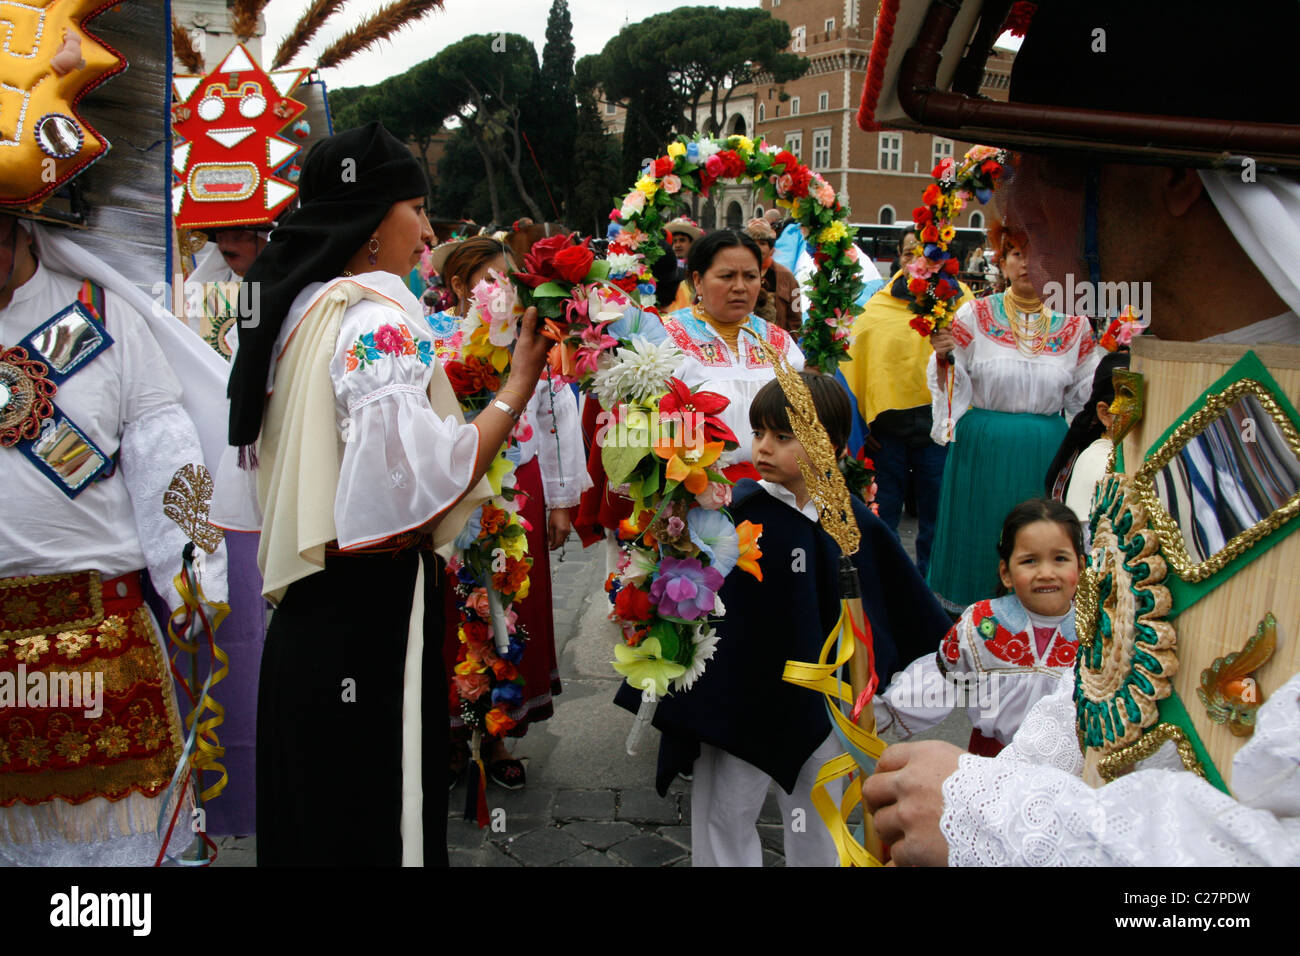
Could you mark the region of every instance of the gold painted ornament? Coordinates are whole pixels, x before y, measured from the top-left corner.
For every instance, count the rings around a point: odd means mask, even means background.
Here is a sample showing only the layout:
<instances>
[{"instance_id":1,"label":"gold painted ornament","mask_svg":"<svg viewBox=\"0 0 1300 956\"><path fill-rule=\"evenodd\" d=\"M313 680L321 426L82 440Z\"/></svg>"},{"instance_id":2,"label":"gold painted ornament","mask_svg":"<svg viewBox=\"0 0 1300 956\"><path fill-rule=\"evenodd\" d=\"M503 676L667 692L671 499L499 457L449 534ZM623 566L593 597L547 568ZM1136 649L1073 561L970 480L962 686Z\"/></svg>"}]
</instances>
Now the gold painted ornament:
<instances>
[{"instance_id":1,"label":"gold painted ornament","mask_svg":"<svg viewBox=\"0 0 1300 956\"><path fill-rule=\"evenodd\" d=\"M56 190L106 153L111 145L83 117L78 107L86 93L126 67L126 59L87 30L86 24L121 0L30 0L26 3L6 2L0 12L0 31L5 35L0 47L0 207L35 209Z\"/></svg>"},{"instance_id":2,"label":"gold painted ornament","mask_svg":"<svg viewBox=\"0 0 1300 956\"><path fill-rule=\"evenodd\" d=\"M211 476L205 466L191 463L184 466L175 473L163 498L165 516L174 521L194 543L208 553L213 553L223 540L223 531L209 522L209 503L214 487Z\"/></svg>"},{"instance_id":3,"label":"gold painted ornament","mask_svg":"<svg viewBox=\"0 0 1300 956\"><path fill-rule=\"evenodd\" d=\"M1197 696L1205 707L1210 720L1218 724L1226 724L1233 736L1246 737L1254 733L1256 713L1263 702L1263 694L1253 674L1271 658L1276 647L1276 619L1268 612L1241 650L1216 659L1209 668L1202 671Z\"/></svg>"}]
</instances>

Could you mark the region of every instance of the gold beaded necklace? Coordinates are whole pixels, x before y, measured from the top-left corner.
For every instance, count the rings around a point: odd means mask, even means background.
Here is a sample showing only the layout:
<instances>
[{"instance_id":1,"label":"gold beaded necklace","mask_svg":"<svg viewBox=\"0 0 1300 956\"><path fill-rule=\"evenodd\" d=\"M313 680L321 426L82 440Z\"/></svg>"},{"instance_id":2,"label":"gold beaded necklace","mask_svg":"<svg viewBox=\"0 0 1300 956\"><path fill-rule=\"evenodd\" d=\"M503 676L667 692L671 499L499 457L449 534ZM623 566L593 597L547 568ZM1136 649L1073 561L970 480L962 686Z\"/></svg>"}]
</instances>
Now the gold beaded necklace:
<instances>
[{"instance_id":1,"label":"gold beaded necklace","mask_svg":"<svg viewBox=\"0 0 1300 956\"><path fill-rule=\"evenodd\" d=\"M1037 298L1027 300L1018 298L1009 288L1002 294L1009 326L1016 341L1017 349L1023 354L1030 356L1039 354L1045 348L1052 317L1050 313Z\"/></svg>"}]
</instances>

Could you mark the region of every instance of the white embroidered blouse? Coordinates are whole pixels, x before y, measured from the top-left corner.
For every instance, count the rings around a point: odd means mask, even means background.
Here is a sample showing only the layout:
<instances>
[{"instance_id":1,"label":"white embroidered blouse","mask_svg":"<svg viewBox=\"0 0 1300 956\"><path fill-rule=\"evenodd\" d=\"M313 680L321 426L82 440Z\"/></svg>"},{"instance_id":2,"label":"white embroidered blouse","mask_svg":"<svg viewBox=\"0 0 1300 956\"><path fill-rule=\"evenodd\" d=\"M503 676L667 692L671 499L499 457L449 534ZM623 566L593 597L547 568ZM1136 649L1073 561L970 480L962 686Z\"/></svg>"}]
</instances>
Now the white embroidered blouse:
<instances>
[{"instance_id":1,"label":"white embroidered blouse","mask_svg":"<svg viewBox=\"0 0 1300 956\"><path fill-rule=\"evenodd\" d=\"M945 421L953 428L970 406L992 411L1073 417L1082 408L1090 394L1093 376L1100 357L1087 317L1052 314L1040 353L1027 355L1021 351L1006 312L1002 294L970 301L959 309L950 328L956 343L946 374L942 374L933 354L927 363L927 381L932 395L933 440L941 445L952 439ZM948 376L952 377L950 402L948 391Z\"/></svg>"},{"instance_id":2,"label":"white embroidered blouse","mask_svg":"<svg viewBox=\"0 0 1300 956\"><path fill-rule=\"evenodd\" d=\"M685 356L675 375L687 385L720 394L731 401L718 417L736 434L740 447L726 455L724 465L752 461L752 430L748 418L750 404L760 389L776 377L763 351L746 332L740 333L738 355L703 321L688 308L672 312L663 319L664 330ZM746 322L784 357L796 371L804 368L804 356L796 343L783 329L752 314Z\"/></svg>"}]
</instances>

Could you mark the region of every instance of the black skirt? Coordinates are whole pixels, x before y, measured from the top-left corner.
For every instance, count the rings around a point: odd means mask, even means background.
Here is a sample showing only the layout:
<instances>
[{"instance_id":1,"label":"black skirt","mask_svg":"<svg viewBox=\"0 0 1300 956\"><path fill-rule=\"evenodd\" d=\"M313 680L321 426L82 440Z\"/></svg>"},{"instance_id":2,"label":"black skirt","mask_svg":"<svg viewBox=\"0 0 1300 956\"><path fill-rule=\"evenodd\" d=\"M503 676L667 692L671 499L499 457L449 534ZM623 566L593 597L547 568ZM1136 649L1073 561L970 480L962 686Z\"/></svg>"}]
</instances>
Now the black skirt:
<instances>
[{"instance_id":1,"label":"black skirt","mask_svg":"<svg viewBox=\"0 0 1300 956\"><path fill-rule=\"evenodd\" d=\"M259 865L398 866L401 862L402 718L403 678L410 616L420 552L413 550L392 554L328 557L324 570L292 584L272 616L264 648L259 686L257 740L257 848ZM450 758L446 712L447 686L441 651L444 630L441 561L425 553L422 721L423 829L425 865L446 865L447 792L444 779Z\"/></svg>"}]
</instances>

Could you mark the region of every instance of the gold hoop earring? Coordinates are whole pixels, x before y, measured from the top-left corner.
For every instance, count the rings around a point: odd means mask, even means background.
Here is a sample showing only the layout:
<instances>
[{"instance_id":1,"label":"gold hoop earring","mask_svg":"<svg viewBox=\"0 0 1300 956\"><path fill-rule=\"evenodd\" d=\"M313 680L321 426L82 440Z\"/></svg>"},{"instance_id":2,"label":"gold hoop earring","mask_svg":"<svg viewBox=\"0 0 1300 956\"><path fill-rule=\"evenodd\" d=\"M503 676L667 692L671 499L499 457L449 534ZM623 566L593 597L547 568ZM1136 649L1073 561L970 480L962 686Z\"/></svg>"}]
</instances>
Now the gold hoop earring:
<instances>
[{"instance_id":1,"label":"gold hoop earring","mask_svg":"<svg viewBox=\"0 0 1300 956\"><path fill-rule=\"evenodd\" d=\"M368 247L369 254L368 259L369 264L373 266L373 265L377 264L377 253L379 249L379 245L377 237L371 237Z\"/></svg>"}]
</instances>

